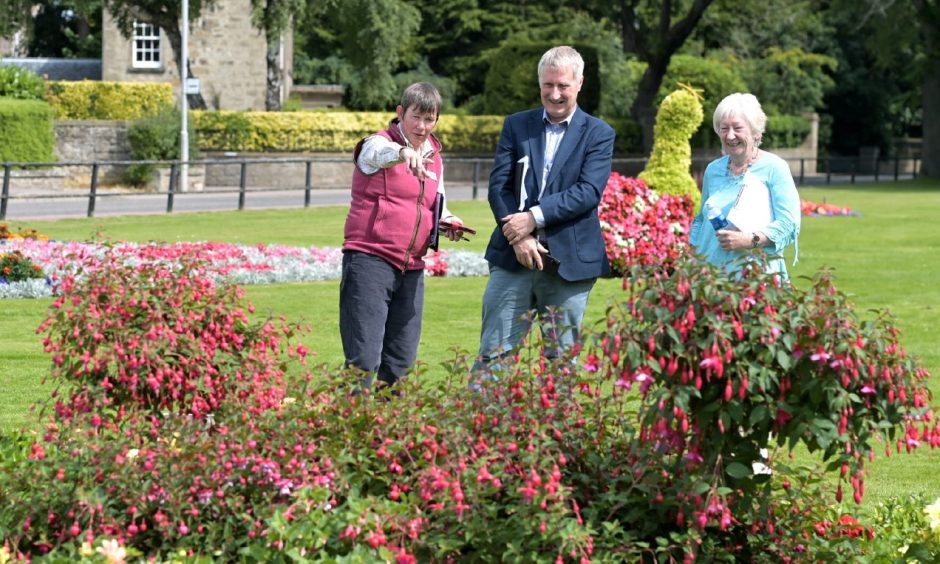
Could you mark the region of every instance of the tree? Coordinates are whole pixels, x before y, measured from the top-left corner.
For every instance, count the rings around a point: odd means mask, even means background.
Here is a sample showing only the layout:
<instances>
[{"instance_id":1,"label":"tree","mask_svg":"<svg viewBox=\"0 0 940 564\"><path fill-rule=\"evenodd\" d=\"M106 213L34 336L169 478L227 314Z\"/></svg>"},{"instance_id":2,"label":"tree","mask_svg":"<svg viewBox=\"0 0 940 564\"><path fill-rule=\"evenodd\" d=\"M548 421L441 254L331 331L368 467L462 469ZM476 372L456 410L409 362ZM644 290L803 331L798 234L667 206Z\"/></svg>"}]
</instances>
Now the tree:
<instances>
[{"instance_id":1,"label":"tree","mask_svg":"<svg viewBox=\"0 0 940 564\"><path fill-rule=\"evenodd\" d=\"M0 37L5 38L11 38L18 32L27 28L31 23L32 16L31 11L33 3L31 0L4 0L0 5Z\"/></svg>"},{"instance_id":2,"label":"tree","mask_svg":"<svg viewBox=\"0 0 940 564\"><path fill-rule=\"evenodd\" d=\"M858 27L862 28L870 19L880 24L872 26L867 45L874 53L877 63L885 68L895 66L912 69L916 74L921 90L920 94L922 134L921 175L932 178L940 178L940 1L936 0L866 0L861 11L854 2L848 1L840 5L842 9L858 15Z\"/></svg>"},{"instance_id":3,"label":"tree","mask_svg":"<svg viewBox=\"0 0 940 564\"><path fill-rule=\"evenodd\" d=\"M185 79L193 77L189 60L182 62L181 1L179 0L100 0L103 8L109 12L114 19L123 37L131 39L136 22L146 22L160 27L167 36L178 69L181 82L185 83ZM203 8L212 6L216 0L189 0L189 21L198 19ZM201 94L187 94L187 99L190 109L206 109L207 106ZM76 2L85 4L99 0L80 0Z\"/></svg>"},{"instance_id":4,"label":"tree","mask_svg":"<svg viewBox=\"0 0 940 564\"><path fill-rule=\"evenodd\" d=\"M265 33L267 47L266 54L266 64L267 68L265 106L268 111L275 111L281 109L280 91L283 83L283 71L281 67L279 57L282 37L285 32L289 30L292 22L301 19L305 11L306 5L305 0L251 0L253 24Z\"/></svg>"},{"instance_id":5,"label":"tree","mask_svg":"<svg viewBox=\"0 0 940 564\"><path fill-rule=\"evenodd\" d=\"M679 50L690 36L706 10L714 0L673 1L669 0L619 0L619 23L624 52L635 54L648 65L640 80L635 99L630 113L641 127L643 148L647 153L653 147L653 128L656 112L655 101L672 56Z\"/></svg>"}]
</instances>

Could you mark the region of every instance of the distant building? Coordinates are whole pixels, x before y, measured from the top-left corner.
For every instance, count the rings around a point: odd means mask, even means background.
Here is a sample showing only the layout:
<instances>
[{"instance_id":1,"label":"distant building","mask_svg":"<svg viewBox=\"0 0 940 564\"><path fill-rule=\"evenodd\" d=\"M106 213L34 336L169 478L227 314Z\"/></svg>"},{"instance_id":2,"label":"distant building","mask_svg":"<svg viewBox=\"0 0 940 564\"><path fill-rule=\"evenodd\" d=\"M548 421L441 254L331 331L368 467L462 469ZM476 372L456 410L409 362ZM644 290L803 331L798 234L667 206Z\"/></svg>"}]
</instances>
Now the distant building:
<instances>
[{"instance_id":1,"label":"distant building","mask_svg":"<svg viewBox=\"0 0 940 564\"><path fill-rule=\"evenodd\" d=\"M204 7L200 18L192 22L190 27L189 56L192 74L199 80L201 94L210 109L229 110L265 110L267 65L266 60L267 47L264 32L252 26L250 0L217 0L213 7ZM172 82L178 89L179 77L176 64L172 60L174 54L165 33L151 24L137 23L132 39L124 39L113 20L107 12L103 16L101 79L107 81ZM280 99L283 104L291 89L293 49L292 35L289 31L282 37L279 57L283 74Z\"/></svg>"}]
</instances>

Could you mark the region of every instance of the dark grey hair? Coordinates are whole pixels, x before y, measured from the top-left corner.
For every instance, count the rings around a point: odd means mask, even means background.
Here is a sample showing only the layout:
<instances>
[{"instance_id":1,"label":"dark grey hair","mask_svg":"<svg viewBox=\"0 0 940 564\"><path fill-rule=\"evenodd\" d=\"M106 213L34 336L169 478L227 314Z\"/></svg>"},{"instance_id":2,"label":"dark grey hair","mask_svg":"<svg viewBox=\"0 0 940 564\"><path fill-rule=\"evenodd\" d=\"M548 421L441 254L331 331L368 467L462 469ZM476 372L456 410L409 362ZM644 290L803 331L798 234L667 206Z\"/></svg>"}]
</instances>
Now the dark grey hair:
<instances>
[{"instance_id":1,"label":"dark grey hair","mask_svg":"<svg viewBox=\"0 0 940 564\"><path fill-rule=\"evenodd\" d=\"M410 85L403 92L400 104L402 107L403 112L413 107L416 111L423 113L430 113L439 117L442 99L438 90L432 84L425 82L418 82Z\"/></svg>"}]
</instances>

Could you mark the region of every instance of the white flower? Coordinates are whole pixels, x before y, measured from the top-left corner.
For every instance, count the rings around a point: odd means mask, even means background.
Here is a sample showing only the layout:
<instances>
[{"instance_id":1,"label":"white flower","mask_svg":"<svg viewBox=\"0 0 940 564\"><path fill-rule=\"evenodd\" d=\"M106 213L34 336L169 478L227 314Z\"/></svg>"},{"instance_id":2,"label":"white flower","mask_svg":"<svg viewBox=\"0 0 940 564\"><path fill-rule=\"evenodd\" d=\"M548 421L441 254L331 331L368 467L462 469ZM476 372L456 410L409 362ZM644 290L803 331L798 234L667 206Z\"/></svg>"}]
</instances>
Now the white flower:
<instances>
[{"instance_id":1,"label":"white flower","mask_svg":"<svg viewBox=\"0 0 940 564\"><path fill-rule=\"evenodd\" d=\"M101 546L97 548L97 552L103 556L109 564L124 564L126 556L126 551L124 547L120 545L118 541L113 539L103 541Z\"/></svg>"}]
</instances>

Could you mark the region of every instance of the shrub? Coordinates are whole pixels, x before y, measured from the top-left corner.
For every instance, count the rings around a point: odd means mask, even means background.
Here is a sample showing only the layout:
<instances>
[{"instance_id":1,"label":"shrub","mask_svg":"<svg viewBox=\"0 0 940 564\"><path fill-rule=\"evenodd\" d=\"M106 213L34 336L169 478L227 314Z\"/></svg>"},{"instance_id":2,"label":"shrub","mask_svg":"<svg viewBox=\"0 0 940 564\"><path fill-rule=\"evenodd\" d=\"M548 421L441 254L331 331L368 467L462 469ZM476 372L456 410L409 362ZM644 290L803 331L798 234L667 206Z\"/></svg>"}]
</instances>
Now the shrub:
<instances>
[{"instance_id":1,"label":"shrub","mask_svg":"<svg viewBox=\"0 0 940 564\"><path fill-rule=\"evenodd\" d=\"M768 116L766 128L761 144L767 149L797 147L801 145L811 130L811 125L808 119L802 116L773 114Z\"/></svg>"},{"instance_id":2,"label":"shrub","mask_svg":"<svg viewBox=\"0 0 940 564\"><path fill-rule=\"evenodd\" d=\"M659 265L634 267L622 300L614 303L574 357L548 360L537 337L513 353L479 393L466 392L472 358L457 352L444 382L422 383L422 366L391 393L353 393L359 374L318 367L281 386L289 361L306 358L306 351L282 342L295 328L248 325L234 289L214 286L199 261L141 266L113 262L79 269L85 281L69 277L43 330L63 396L41 437L0 436L0 542L16 558L74 559L103 549L151 559L235 560L558 561L771 561L865 555L868 527L830 511L831 489L818 473L789 467L784 456L761 457L761 447L820 450L829 471L841 471L835 500L849 481L861 500L864 467L879 440L911 450L920 441L940 445L940 429L927 410L926 371L899 346L897 331L885 316L862 323L825 273L806 291L782 285L758 265L731 279L719 268L681 255L666 272ZM772 475L753 471L760 462L773 467Z\"/></svg>"},{"instance_id":3,"label":"shrub","mask_svg":"<svg viewBox=\"0 0 940 564\"><path fill-rule=\"evenodd\" d=\"M32 263L30 259L26 257L19 251L15 251L8 253L0 253L0 283L18 282L31 279L41 279L45 277L41 267Z\"/></svg>"},{"instance_id":4,"label":"shrub","mask_svg":"<svg viewBox=\"0 0 940 564\"><path fill-rule=\"evenodd\" d=\"M608 258L615 273L622 275L630 272L633 266L661 264L668 265L688 248L688 234L693 214L691 199L685 196L662 195L648 189L644 181L634 178L625 178L614 171L609 178L599 209L599 216Z\"/></svg>"},{"instance_id":5,"label":"shrub","mask_svg":"<svg viewBox=\"0 0 940 564\"><path fill-rule=\"evenodd\" d=\"M30 70L11 65L4 65L0 64L0 98L4 97L27 100L43 100L45 88L45 83L43 78Z\"/></svg>"},{"instance_id":6,"label":"shrub","mask_svg":"<svg viewBox=\"0 0 940 564\"><path fill-rule=\"evenodd\" d=\"M132 155L135 160L152 161L176 160L180 158L180 143L181 117L178 109L172 106L164 106L157 114L139 119L130 125L127 133ZM131 185L143 185L149 181L154 167L153 163L140 163L129 166L125 177ZM195 134L195 127L190 121L188 125L189 139L189 161L198 157L198 140Z\"/></svg>"},{"instance_id":7,"label":"shrub","mask_svg":"<svg viewBox=\"0 0 940 564\"><path fill-rule=\"evenodd\" d=\"M55 160L54 153L55 143L53 125L53 109L43 101L32 100L0 99L0 161L39 162L51 162Z\"/></svg>"},{"instance_id":8,"label":"shrub","mask_svg":"<svg viewBox=\"0 0 940 564\"><path fill-rule=\"evenodd\" d=\"M46 97L55 109L57 119L87 120L99 119L106 120L132 120L159 113L163 107L174 104L172 86L167 83L145 83L123 82L85 81L57 81L50 83Z\"/></svg>"},{"instance_id":9,"label":"shrub","mask_svg":"<svg viewBox=\"0 0 940 564\"><path fill-rule=\"evenodd\" d=\"M691 148L689 140L701 123L703 118L702 106L696 94L687 90L677 90L665 98L658 111L654 128L654 143L648 164L638 177L659 193L690 197L693 203L693 209L699 209L701 196L697 185L691 175Z\"/></svg>"},{"instance_id":10,"label":"shrub","mask_svg":"<svg viewBox=\"0 0 940 564\"><path fill-rule=\"evenodd\" d=\"M348 152L363 138L387 127L394 114L382 112L300 112L292 113L250 112L193 112L194 122L199 134L200 149L216 151L222 150L255 152L272 151ZM441 115L435 131L448 153L465 152L490 154L494 152L502 124L502 116L469 116Z\"/></svg>"}]
</instances>

